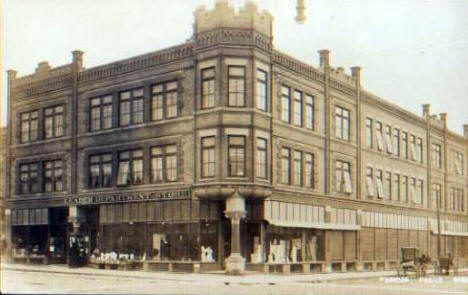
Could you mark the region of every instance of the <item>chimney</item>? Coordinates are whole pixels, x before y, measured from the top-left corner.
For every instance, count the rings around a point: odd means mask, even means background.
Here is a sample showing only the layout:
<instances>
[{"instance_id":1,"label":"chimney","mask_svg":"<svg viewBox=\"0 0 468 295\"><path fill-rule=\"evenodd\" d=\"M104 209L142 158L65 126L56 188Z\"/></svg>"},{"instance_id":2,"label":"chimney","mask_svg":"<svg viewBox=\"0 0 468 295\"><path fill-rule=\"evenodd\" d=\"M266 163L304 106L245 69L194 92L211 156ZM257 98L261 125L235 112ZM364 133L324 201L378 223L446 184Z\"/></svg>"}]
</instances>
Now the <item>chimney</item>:
<instances>
[{"instance_id":1,"label":"chimney","mask_svg":"<svg viewBox=\"0 0 468 295\"><path fill-rule=\"evenodd\" d=\"M464 133L464 137L468 139L468 124L464 124L463 127Z\"/></svg>"},{"instance_id":2,"label":"chimney","mask_svg":"<svg viewBox=\"0 0 468 295\"><path fill-rule=\"evenodd\" d=\"M50 69L51 68L48 62L46 61L44 61L39 63L37 68L36 69L36 74L43 74L47 73Z\"/></svg>"},{"instance_id":3,"label":"chimney","mask_svg":"<svg viewBox=\"0 0 468 295\"><path fill-rule=\"evenodd\" d=\"M422 105L423 111L423 117L430 117L430 104L424 104Z\"/></svg>"},{"instance_id":4,"label":"chimney","mask_svg":"<svg viewBox=\"0 0 468 295\"><path fill-rule=\"evenodd\" d=\"M330 51L326 49L324 49L319 51L320 59L320 67L322 68L329 67L330 65Z\"/></svg>"},{"instance_id":5,"label":"chimney","mask_svg":"<svg viewBox=\"0 0 468 295\"><path fill-rule=\"evenodd\" d=\"M9 69L11 70L7 70L8 78L11 81L15 80L17 75L17 71L13 70Z\"/></svg>"},{"instance_id":6,"label":"chimney","mask_svg":"<svg viewBox=\"0 0 468 295\"><path fill-rule=\"evenodd\" d=\"M72 57L73 55L72 62L72 63L76 65L79 71L80 70L83 68L83 56L84 52L79 50L74 50L76 51L72 51Z\"/></svg>"},{"instance_id":7,"label":"chimney","mask_svg":"<svg viewBox=\"0 0 468 295\"><path fill-rule=\"evenodd\" d=\"M305 0L297 0L297 5L296 7L297 11L297 15L295 19L298 24L302 24L305 23L306 19L305 12Z\"/></svg>"},{"instance_id":8,"label":"chimney","mask_svg":"<svg viewBox=\"0 0 468 295\"><path fill-rule=\"evenodd\" d=\"M355 67L351 67L351 76L357 81L358 85L360 85L361 77L361 67L357 66L353 66Z\"/></svg>"},{"instance_id":9,"label":"chimney","mask_svg":"<svg viewBox=\"0 0 468 295\"><path fill-rule=\"evenodd\" d=\"M440 114L440 118L443 123L444 127L447 127L447 113L440 113L439 116Z\"/></svg>"}]
</instances>

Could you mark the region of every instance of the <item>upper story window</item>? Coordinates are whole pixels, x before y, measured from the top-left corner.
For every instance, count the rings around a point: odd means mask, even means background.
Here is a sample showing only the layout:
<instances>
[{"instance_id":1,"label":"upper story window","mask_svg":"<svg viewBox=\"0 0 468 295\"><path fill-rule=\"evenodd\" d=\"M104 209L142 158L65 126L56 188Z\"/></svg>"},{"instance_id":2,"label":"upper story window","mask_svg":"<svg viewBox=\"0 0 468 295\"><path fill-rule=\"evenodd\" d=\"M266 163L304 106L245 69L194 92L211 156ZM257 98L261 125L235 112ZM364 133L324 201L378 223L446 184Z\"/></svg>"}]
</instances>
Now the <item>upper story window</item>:
<instances>
[{"instance_id":1,"label":"upper story window","mask_svg":"<svg viewBox=\"0 0 468 295\"><path fill-rule=\"evenodd\" d=\"M383 149L383 127L382 122L378 121L375 122L376 126L376 131L377 149L380 151L384 150Z\"/></svg>"},{"instance_id":2,"label":"upper story window","mask_svg":"<svg viewBox=\"0 0 468 295\"><path fill-rule=\"evenodd\" d=\"M335 172L336 188L337 192L350 194L351 193L352 193L351 170L351 165L349 162L338 160L336 160L335 165Z\"/></svg>"},{"instance_id":3,"label":"upper story window","mask_svg":"<svg viewBox=\"0 0 468 295\"><path fill-rule=\"evenodd\" d=\"M435 208L438 208L435 206L439 206L439 208L442 208L442 196L441 192L442 192L440 184L435 183L432 187L433 193L433 203Z\"/></svg>"},{"instance_id":4,"label":"upper story window","mask_svg":"<svg viewBox=\"0 0 468 295\"><path fill-rule=\"evenodd\" d=\"M465 211L464 209L465 205L464 200L464 190L459 188L451 188L450 191L450 201L449 199L450 207L448 207L452 210L457 211Z\"/></svg>"},{"instance_id":5,"label":"upper story window","mask_svg":"<svg viewBox=\"0 0 468 295\"><path fill-rule=\"evenodd\" d=\"M406 203L408 203L408 176L402 176L402 188L401 193L402 201Z\"/></svg>"},{"instance_id":6,"label":"upper story window","mask_svg":"<svg viewBox=\"0 0 468 295\"><path fill-rule=\"evenodd\" d=\"M386 199L389 200L390 200L392 196L391 184L391 172L385 172L384 189L384 194Z\"/></svg>"},{"instance_id":7,"label":"upper story window","mask_svg":"<svg viewBox=\"0 0 468 295\"><path fill-rule=\"evenodd\" d=\"M422 163L423 161L423 142L422 138L419 138L418 136L417 141L417 161Z\"/></svg>"},{"instance_id":8,"label":"upper story window","mask_svg":"<svg viewBox=\"0 0 468 295\"><path fill-rule=\"evenodd\" d=\"M90 126L90 130L93 131L108 129L112 128L113 108L112 104L113 100L112 95L107 95L107 96L92 98L90 101L91 112L90 121L91 119Z\"/></svg>"},{"instance_id":9,"label":"upper story window","mask_svg":"<svg viewBox=\"0 0 468 295\"><path fill-rule=\"evenodd\" d=\"M215 81L215 71L214 66L210 68L202 69L201 74L201 105L202 109L204 109L211 108L215 106L215 96L216 92Z\"/></svg>"},{"instance_id":10,"label":"upper story window","mask_svg":"<svg viewBox=\"0 0 468 295\"><path fill-rule=\"evenodd\" d=\"M418 198L416 188L416 179L415 177L411 177L410 180L410 198L413 204L414 203L418 203Z\"/></svg>"},{"instance_id":11,"label":"upper story window","mask_svg":"<svg viewBox=\"0 0 468 295\"><path fill-rule=\"evenodd\" d=\"M386 149L387 153L393 153L392 146L393 146L392 139L391 126L387 125L385 127L385 137Z\"/></svg>"},{"instance_id":12,"label":"upper story window","mask_svg":"<svg viewBox=\"0 0 468 295\"><path fill-rule=\"evenodd\" d=\"M20 194L38 193L39 191L38 176L38 164L36 163L29 163L27 164L22 164L19 166L20 174Z\"/></svg>"},{"instance_id":13,"label":"upper story window","mask_svg":"<svg viewBox=\"0 0 468 295\"><path fill-rule=\"evenodd\" d=\"M435 168L440 169L442 166L441 149L441 145L437 144L432 144L432 160Z\"/></svg>"},{"instance_id":14,"label":"upper story window","mask_svg":"<svg viewBox=\"0 0 468 295\"><path fill-rule=\"evenodd\" d=\"M284 184L290 184L291 176L291 172L290 174L291 168L291 150L288 148L282 148L281 153L281 183Z\"/></svg>"},{"instance_id":15,"label":"upper story window","mask_svg":"<svg viewBox=\"0 0 468 295\"><path fill-rule=\"evenodd\" d=\"M267 95L268 94L267 87L268 83L267 82L267 76L268 78L267 72L263 71L264 70L257 69L257 83L256 87L257 99L257 108L263 111L267 111L268 106Z\"/></svg>"},{"instance_id":16,"label":"upper story window","mask_svg":"<svg viewBox=\"0 0 468 295\"><path fill-rule=\"evenodd\" d=\"M311 188L315 188L315 155L310 153L305 153L305 186Z\"/></svg>"},{"instance_id":17,"label":"upper story window","mask_svg":"<svg viewBox=\"0 0 468 295\"><path fill-rule=\"evenodd\" d=\"M393 181L394 183L392 192L395 200L400 201L400 175L398 174L394 174L393 177Z\"/></svg>"},{"instance_id":18,"label":"upper story window","mask_svg":"<svg viewBox=\"0 0 468 295\"><path fill-rule=\"evenodd\" d=\"M154 121L177 117L178 115L178 96L177 89L178 85L176 81L172 81L170 82L162 83L152 86L151 116L151 120Z\"/></svg>"},{"instance_id":19,"label":"upper story window","mask_svg":"<svg viewBox=\"0 0 468 295\"><path fill-rule=\"evenodd\" d=\"M178 171L177 166L177 145L167 145L169 146L155 147L151 148L151 178L152 183L172 182L177 180Z\"/></svg>"},{"instance_id":20,"label":"upper story window","mask_svg":"<svg viewBox=\"0 0 468 295\"><path fill-rule=\"evenodd\" d=\"M309 129L314 130L314 125L315 117L314 119L315 104L314 97L306 94L305 97L305 127Z\"/></svg>"},{"instance_id":21,"label":"upper story window","mask_svg":"<svg viewBox=\"0 0 468 295\"><path fill-rule=\"evenodd\" d=\"M112 154L108 153L106 154L92 155L89 159L89 184L90 188L94 188L109 187L111 186L112 174Z\"/></svg>"},{"instance_id":22,"label":"upper story window","mask_svg":"<svg viewBox=\"0 0 468 295\"><path fill-rule=\"evenodd\" d=\"M23 113L21 115L21 143L24 143L36 141L38 138L38 111L33 111L29 112Z\"/></svg>"},{"instance_id":23,"label":"upper story window","mask_svg":"<svg viewBox=\"0 0 468 295\"><path fill-rule=\"evenodd\" d=\"M341 139L349 141L350 139L350 111L346 109L336 105L335 110L335 137Z\"/></svg>"},{"instance_id":24,"label":"upper story window","mask_svg":"<svg viewBox=\"0 0 468 295\"><path fill-rule=\"evenodd\" d=\"M137 185L143 183L143 151L140 149L136 150L130 151L124 151L119 153L118 171L117 180L117 185Z\"/></svg>"},{"instance_id":25,"label":"upper story window","mask_svg":"<svg viewBox=\"0 0 468 295\"><path fill-rule=\"evenodd\" d=\"M52 161L44 161L44 192L58 192L63 191L63 164L62 160L56 160Z\"/></svg>"},{"instance_id":26,"label":"upper story window","mask_svg":"<svg viewBox=\"0 0 468 295\"><path fill-rule=\"evenodd\" d=\"M417 183L417 198L418 202L416 203L422 204L420 205L424 204L424 189L423 180L418 180Z\"/></svg>"},{"instance_id":27,"label":"upper story window","mask_svg":"<svg viewBox=\"0 0 468 295\"><path fill-rule=\"evenodd\" d=\"M410 137L410 146L411 160L415 161L418 160L418 157L416 149L416 136L412 135Z\"/></svg>"},{"instance_id":28,"label":"upper story window","mask_svg":"<svg viewBox=\"0 0 468 295\"><path fill-rule=\"evenodd\" d=\"M394 153L396 156L400 156L400 130L396 128L394 128L393 131L393 147Z\"/></svg>"},{"instance_id":29,"label":"upper story window","mask_svg":"<svg viewBox=\"0 0 468 295\"><path fill-rule=\"evenodd\" d=\"M365 132L366 140L366 147L371 148L372 148L373 144L373 122L372 118L366 118L365 124L366 128L366 134Z\"/></svg>"},{"instance_id":30,"label":"upper story window","mask_svg":"<svg viewBox=\"0 0 468 295\"><path fill-rule=\"evenodd\" d=\"M377 193L377 197L381 199L385 198L385 196L383 186L383 171L379 169L376 169L376 181Z\"/></svg>"},{"instance_id":31,"label":"upper story window","mask_svg":"<svg viewBox=\"0 0 468 295\"><path fill-rule=\"evenodd\" d=\"M256 158L257 164L257 176L258 178L267 179L267 140L262 138L257 138L257 160Z\"/></svg>"},{"instance_id":32,"label":"upper story window","mask_svg":"<svg viewBox=\"0 0 468 295\"><path fill-rule=\"evenodd\" d=\"M134 124L138 124L143 123L143 114L144 110L143 95L143 88L140 88L132 90L123 92L120 93L120 107L119 126L126 126Z\"/></svg>"},{"instance_id":33,"label":"upper story window","mask_svg":"<svg viewBox=\"0 0 468 295\"><path fill-rule=\"evenodd\" d=\"M370 197L374 197L375 195L374 185L373 180L373 168L371 167L367 167L366 170L366 180L367 196Z\"/></svg>"},{"instance_id":34,"label":"upper story window","mask_svg":"<svg viewBox=\"0 0 468 295\"><path fill-rule=\"evenodd\" d=\"M282 86L281 89L281 119L283 122L290 123L290 115L291 103L290 96L291 90L290 88L286 86Z\"/></svg>"},{"instance_id":35,"label":"upper story window","mask_svg":"<svg viewBox=\"0 0 468 295\"><path fill-rule=\"evenodd\" d=\"M245 107L245 67L241 66L228 66L228 105L232 107Z\"/></svg>"},{"instance_id":36,"label":"upper story window","mask_svg":"<svg viewBox=\"0 0 468 295\"><path fill-rule=\"evenodd\" d=\"M56 106L54 107L50 107L45 109L45 122L44 120L45 129L44 127L45 133L45 138L47 139L51 138L60 137L64 135L63 122L64 124L63 115L63 106Z\"/></svg>"},{"instance_id":37,"label":"upper story window","mask_svg":"<svg viewBox=\"0 0 468 295\"><path fill-rule=\"evenodd\" d=\"M402 131L402 154L405 159L408 159L408 133L404 131Z\"/></svg>"},{"instance_id":38,"label":"upper story window","mask_svg":"<svg viewBox=\"0 0 468 295\"><path fill-rule=\"evenodd\" d=\"M215 139L214 135L209 137L205 137L201 139L201 163L202 163L201 167L202 173L201 173L203 178L212 177L216 176L215 175L216 168L215 147Z\"/></svg>"},{"instance_id":39,"label":"upper story window","mask_svg":"<svg viewBox=\"0 0 468 295\"><path fill-rule=\"evenodd\" d=\"M294 151L293 156L294 170L293 179L293 185L301 186L302 184L303 174L302 161L303 155L301 151Z\"/></svg>"},{"instance_id":40,"label":"upper story window","mask_svg":"<svg viewBox=\"0 0 468 295\"><path fill-rule=\"evenodd\" d=\"M228 153L229 157L228 162L229 172L229 176L235 176L240 177L245 176L245 136L228 136Z\"/></svg>"},{"instance_id":41,"label":"upper story window","mask_svg":"<svg viewBox=\"0 0 468 295\"><path fill-rule=\"evenodd\" d=\"M463 155L461 152L455 151L454 154L455 173L459 175L463 175L464 174L463 167L464 169L464 164Z\"/></svg>"},{"instance_id":42,"label":"upper story window","mask_svg":"<svg viewBox=\"0 0 468 295\"><path fill-rule=\"evenodd\" d=\"M303 96L302 92L295 90L294 93L294 125L297 126L302 127L303 123L302 114L302 110Z\"/></svg>"}]
</instances>

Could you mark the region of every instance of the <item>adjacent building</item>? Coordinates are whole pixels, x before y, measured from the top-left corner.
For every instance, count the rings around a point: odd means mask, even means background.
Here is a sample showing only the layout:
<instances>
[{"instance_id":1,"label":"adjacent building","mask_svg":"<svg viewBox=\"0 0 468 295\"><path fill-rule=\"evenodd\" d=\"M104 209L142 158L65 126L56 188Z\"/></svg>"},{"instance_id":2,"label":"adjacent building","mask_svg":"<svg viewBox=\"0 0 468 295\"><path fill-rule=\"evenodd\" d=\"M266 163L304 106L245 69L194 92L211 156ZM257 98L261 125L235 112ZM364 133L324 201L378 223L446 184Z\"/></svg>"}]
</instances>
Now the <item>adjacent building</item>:
<instances>
[{"instance_id":1,"label":"adjacent building","mask_svg":"<svg viewBox=\"0 0 468 295\"><path fill-rule=\"evenodd\" d=\"M464 126L464 137L447 129L447 114L434 115L426 104L420 117L372 94L361 87L361 68L353 67L350 75L331 65L329 51L321 49L319 67L314 67L277 50L273 45L272 16L249 2L237 12L224 1L218 1L213 9L196 9L193 37L184 44L89 69L84 67L83 52L74 50L71 64L52 68L47 62L39 63L35 73L20 78L14 70L8 71L9 122L5 205L10 232L8 238L16 256L47 255L53 250L67 256L70 236L82 235L88 255L97 248L102 253L127 254L157 269L171 269L200 265L204 269L225 269L230 272L251 270L295 272L382 269L397 264L402 247L416 247L433 258L450 254L462 264L468 260L468 217L467 182L468 125Z\"/></svg>"}]
</instances>

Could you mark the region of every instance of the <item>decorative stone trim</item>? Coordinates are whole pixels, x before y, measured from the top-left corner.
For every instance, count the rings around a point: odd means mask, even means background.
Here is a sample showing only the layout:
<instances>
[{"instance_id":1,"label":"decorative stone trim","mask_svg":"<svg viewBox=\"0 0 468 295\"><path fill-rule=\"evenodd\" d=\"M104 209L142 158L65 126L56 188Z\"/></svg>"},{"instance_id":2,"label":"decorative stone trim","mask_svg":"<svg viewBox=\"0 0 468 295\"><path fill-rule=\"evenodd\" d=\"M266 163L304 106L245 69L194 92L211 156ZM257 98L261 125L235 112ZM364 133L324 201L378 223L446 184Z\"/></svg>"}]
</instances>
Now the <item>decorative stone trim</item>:
<instances>
[{"instance_id":1,"label":"decorative stone trim","mask_svg":"<svg viewBox=\"0 0 468 295\"><path fill-rule=\"evenodd\" d=\"M272 39L267 36L256 31L251 29L233 28L218 28L198 34L196 37L196 45L197 49L205 48L216 45L225 44L246 45L255 46L266 51L271 51L273 47L272 43Z\"/></svg>"},{"instance_id":2,"label":"decorative stone trim","mask_svg":"<svg viewBox=\"0 0 468 295\"><path fill-rule=\"evenodd\" d=\"M122 74L155 66L190 57L193 55L193 43L190 42L151 53L135 57L110 64L89 69L79 74L79 82L87 82L107 78L116 75Z\"/></svg>"}]
</instances>

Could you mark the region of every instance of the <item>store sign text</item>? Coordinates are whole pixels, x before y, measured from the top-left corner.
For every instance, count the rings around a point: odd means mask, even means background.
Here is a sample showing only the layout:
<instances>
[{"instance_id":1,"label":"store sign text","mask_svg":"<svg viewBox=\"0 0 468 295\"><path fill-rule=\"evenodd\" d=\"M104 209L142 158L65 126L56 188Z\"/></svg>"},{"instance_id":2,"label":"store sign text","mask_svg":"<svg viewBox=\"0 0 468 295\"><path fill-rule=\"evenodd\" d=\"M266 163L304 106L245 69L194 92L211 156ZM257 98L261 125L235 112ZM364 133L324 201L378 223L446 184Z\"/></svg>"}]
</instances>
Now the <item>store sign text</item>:
<instances>
[{"instance_id":1,"label":"store sign text","mask_svg":"<svg viewBox=\"0 0 468 295\"><path fill-rule=\"evenodd\" d=\"M81 205L94 204L107 203L130 202L148 201L157 200L163 200L186 199L190 199L191 195L191 189L186 190L174 191L158 193L154 193L126 194L100 195L87 196L73 197L65 199L65 205Z\"/></svg>"}]
</instances>

